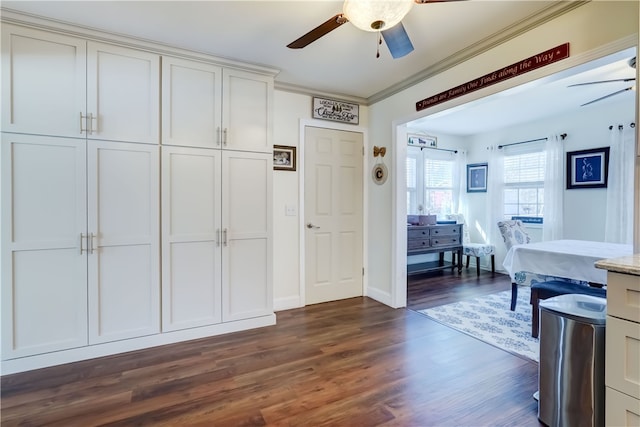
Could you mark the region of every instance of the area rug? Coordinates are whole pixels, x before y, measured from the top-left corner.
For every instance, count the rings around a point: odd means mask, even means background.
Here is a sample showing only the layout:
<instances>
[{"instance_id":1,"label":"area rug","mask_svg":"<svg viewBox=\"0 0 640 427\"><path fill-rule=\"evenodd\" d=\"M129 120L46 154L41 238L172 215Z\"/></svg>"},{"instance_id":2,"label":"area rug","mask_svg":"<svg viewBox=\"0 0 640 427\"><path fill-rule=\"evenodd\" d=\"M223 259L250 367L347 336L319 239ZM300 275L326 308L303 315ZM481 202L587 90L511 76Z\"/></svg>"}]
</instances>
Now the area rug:
<instances>
[{"instance_id":1,"label":"area rug","mask_svg":"<svg viewBox=\"0 0 640 427\"><path fill-rule=\"evenodd\" d=\"M419 312L447 326L460 331L499 348L535 361L539 361L539 348L538 339L531 337L531 327L532 321L530 300L530 288L521 286L518 290L518 300L515 311L510 311L511 291L506 291L461 301L454 303L422 310Z\"/></svg>"}]
</instances>

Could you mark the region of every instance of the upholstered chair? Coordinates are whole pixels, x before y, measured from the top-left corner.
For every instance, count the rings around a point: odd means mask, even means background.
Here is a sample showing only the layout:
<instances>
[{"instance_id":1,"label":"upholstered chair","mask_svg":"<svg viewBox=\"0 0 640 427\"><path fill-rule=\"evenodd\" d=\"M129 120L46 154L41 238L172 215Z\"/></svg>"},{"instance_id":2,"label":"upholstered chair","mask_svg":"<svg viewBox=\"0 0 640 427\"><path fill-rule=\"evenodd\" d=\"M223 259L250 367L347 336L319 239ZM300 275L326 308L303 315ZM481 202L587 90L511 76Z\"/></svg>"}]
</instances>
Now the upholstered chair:
<instances>
[{"instance_id":1,"label":"upholstered chair","mask_svg":"<svg viewBox=\"0 0 640 427\"><path fill-rule=\"evenodd\" d=\"M480 276L480 258L484 256L491 256L491 269L492 273L495 273L495 246L490 244L482 243L472 243L470 240L470 234L463 214L453 214L447 216L449 219L454 220L459 224L463 224L463 256L466 256L466 268L469 269L470 257L475 257L476 261L476 268L477 276Z\"/></svg>"},{"instance_id":2,"label":"upholstered chair","mask_svg":"<svg viewBox=\"0 0 640 427\"><path fill-rule=\"evenodd\" d=\"M531 242L531 238L521 220L507 220L503 221L499 221L497 224L504 241L507 251L511 249L512 246L520 244L528 244ZM511 312L515 310L517 299L518 284L516 282L512 282ZM522 274L527 274L523 272Z\"/></svg>"}]
</instances>

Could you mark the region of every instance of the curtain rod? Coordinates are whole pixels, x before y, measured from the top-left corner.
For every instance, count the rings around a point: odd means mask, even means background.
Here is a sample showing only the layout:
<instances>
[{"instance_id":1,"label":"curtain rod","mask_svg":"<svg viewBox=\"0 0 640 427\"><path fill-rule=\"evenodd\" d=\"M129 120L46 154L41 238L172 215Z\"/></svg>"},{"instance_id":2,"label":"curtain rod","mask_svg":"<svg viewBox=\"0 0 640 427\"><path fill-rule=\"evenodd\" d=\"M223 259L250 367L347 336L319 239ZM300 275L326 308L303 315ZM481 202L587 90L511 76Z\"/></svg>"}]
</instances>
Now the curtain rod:
<instances>
[{"instance_id":1,"label":"curtain rod","mask_svg":"<svg viewBox=\"0 0 640 427\"><path fill-rule=\"evenodd\" d=\"M421 151L426 148L429 149L443 151L451 152L456 153L458 152L458 150L446 149L431 147L426 147L422 146L424 147L420 147Z\"/></svg>"},{"instance_id":2,"label":"curtain rod","mask_svg":"<svg viewBox=\"0 0 640 427\"><path fill-rule=\"evenodd\" d=\"M498 149L501 149L505 147L515 145L528 143L542 141L546 141L549 139L546 137L542 138L541 138L524 141L500 145L498 145ZM560 135L562 140L564 140L567 136L566 132Z\"/></svg>"},{"instance_id":3,"label":"curtain rod","mask_svg":"<svg viewBox=\"0 0 640 427\"><path fill-rule=\"evenodd\" d=\"M628 125L632 128L635 128L635 122L633 122ZM618 130L622 130L624 126L622 125L618 125ZM611 130L613 129L613 125L610 125L609 128L609 130Z\"/></svg>"}]
</instances>

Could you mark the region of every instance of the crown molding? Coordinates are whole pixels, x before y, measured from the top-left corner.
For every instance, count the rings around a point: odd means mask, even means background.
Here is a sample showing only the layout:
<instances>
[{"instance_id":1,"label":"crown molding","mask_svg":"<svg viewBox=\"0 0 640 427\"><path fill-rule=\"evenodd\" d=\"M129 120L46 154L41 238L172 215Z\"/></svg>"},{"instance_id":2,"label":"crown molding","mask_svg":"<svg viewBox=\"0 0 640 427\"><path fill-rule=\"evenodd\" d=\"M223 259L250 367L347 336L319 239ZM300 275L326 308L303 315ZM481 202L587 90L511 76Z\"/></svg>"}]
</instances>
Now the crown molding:
<instances>
[{"instance_id":1,"label":"crown molding","mask_svg":"<svg viewBox=\"0 0 640 427\"><path fill-rule=\"evenodd\" d=\"M559 1L554 3L542 10L507 27L461 50L416 74L381 91L367 98L367 104L370 105L383 100L429 78L444 72L472 58L488 51L543 24L590 2L592 0L578 0L576 1Z\"/></svg>"},{"instance_id":2,"label":"crown molding","mask_svg":"<svg viewBox=\"0 0 640 427\"><path fill-rule=\"evenodd\" d=\"M274 81L274 88L277 90L312 96L321 96L333 99L339 99L345 101L359 103L357 104L367 106L368 102L366 98L358 97L352 95L337 93L325 92L302 86L282 82Z\"/></svg>"}]
</instances>

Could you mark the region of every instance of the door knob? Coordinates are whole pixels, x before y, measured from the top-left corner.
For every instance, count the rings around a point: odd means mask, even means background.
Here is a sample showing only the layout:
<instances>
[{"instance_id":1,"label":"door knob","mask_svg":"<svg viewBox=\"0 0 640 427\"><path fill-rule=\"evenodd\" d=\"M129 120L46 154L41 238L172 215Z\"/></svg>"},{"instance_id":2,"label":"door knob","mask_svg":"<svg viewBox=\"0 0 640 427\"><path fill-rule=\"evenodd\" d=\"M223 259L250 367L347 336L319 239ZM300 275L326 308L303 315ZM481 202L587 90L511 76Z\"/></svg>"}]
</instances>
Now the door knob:
<instances>
[{"instance_id":1,"label":"door knob","mask_svg":"<svg viewBox=\"0 0 640 427\"><path fill-rule=\"evenodd\" d=\"M313 225L312 223L308 223L307 226L308 229L318 229L321 227Z\"/></svg>"}]
</instances>

